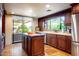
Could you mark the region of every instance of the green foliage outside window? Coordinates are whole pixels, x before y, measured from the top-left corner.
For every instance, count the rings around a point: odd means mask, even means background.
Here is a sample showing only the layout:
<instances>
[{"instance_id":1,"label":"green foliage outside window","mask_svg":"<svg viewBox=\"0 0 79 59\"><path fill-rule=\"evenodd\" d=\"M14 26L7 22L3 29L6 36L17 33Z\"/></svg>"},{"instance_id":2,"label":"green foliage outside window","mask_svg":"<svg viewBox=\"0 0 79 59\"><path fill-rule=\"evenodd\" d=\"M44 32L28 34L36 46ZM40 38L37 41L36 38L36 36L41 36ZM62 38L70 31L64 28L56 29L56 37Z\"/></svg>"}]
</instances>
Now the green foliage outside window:
<instances>
[{"instance_id":1,"label":"green foliage outside window","mask_svg":"<svg viewBox=\"0 0 79 59\"><path fill-rule=\"evenodd\" d=\"M32 19L33 18L25 17L17 16L13 16L13 32L16 33L22 33L31 32L32 30L32 20L31 22ZM29 20L30 22L28 22Z\"/></svg>"},{"instance_id":2,"label":"green foliage outside window","mask_svg":"<svg viewBox=\"0 0 79 59\"><path fill-rule=\"evenodd\" d=\"M52 29L51 28L51 22L52 21L48 20L48 30Z\"/></svg>"},{"instance_id":3,"label":"green foliage outside window","mask_svg":"<svg viewBox=\"0 0 79 59\"><path fill-rule=\"evenodd\" d=\"M51 30L60 30L60 17L53 19L51 19Z\"/></svg>"},{"instance_id":4,"label":"green foliage outside window","mask_svg":"<svg viewBox=\"0 0 79 59\"><path fill-rule=\"evenodd\" d=\"M57 17L55 18L49 19L47 22L47 27L46 25L48 31L49 30L62 30L62 29L66 30L66 27L64 23L64 17L60 18L62 17Z\"/></svg>"},{"instance_id":5,"label":"green foliage outside window","mask_svg":"<svg viewBox=\"0 0 79 59\"><path fill-rule=\"evenodd\" d=\"M61 29L66 30L66 25L65 27L64 23L61 23Z\"/></svg>"},{"instance_id":6,"label":"green foliage outside window","mask_svg":"<svg viewBox=\"0 0 79 59\"><path fill-rule=\"evenodd\" d=\"M28 27L26 25L22 24L18 29L20 30L17 31L25 33L29 31Z\"/></svg>"}]
</instances>

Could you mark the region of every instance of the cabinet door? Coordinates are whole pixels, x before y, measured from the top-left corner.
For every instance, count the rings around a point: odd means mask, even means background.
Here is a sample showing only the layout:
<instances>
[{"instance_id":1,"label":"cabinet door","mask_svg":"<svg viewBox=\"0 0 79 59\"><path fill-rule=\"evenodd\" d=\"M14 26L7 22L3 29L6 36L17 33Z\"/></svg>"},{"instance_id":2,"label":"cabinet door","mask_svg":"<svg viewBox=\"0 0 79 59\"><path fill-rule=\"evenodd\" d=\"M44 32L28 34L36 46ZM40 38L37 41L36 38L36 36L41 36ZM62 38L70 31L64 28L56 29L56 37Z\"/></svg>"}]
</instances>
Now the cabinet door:
<instances>
[{"instance_id":1,"label":"cabinet door","mask_svg":"<svg viewBox=\"0 0 79 59\"><path fill-rule=\"evenodd\" d=\"M55 34L52 34L51 37L51 44L53 47L57 47L57 39Z\"/></svg>"},{"instance_id":2,"label":"cabinet door","mask_svg":"<svg viewBox=\"0 0 79 59\"><path fill-rule=\"evenodd\" d=\"M46 41L48 45L52 46L51 38L51 34L48 34L46 35L47 37Z\"/></svg>"},{"instance_id":3,"label":"cabinet door","mask_svg":"<svg viewBox=\"0 0 79 59\"><path fill-rule=\"evenodd\" d=\"M78 12L79 12L79 4L77 5L76 6L75 11Z\"/></svg>"},{"instance_id":4,"label":"cabinet door","mask_svg":"<svg viewBox=\"0 0 79 59\"><path fill-rule=\"evenodd\" d=\"M65 36L61 35L59 35L57 36L58 42L58 48L62 50L65 50L66 43L65 42Z\"/></svg>"},{"instance_id":5,"label":"cabinet door","mask_svg":"<svg viewBox=\"0 0 79 59\"><path fill-rule=\"evenodd\" d=\"M72 37L70 36L66 36L66 51L69 53L71 53L71 41Z\"/></svg>"},{"instance_id":6,"label":"cabinet door","mask_svg":"<svg viewBox=\"0 0 79 59\"><path fill-rule=\"evenodd\" d=\"M43 56L44 54L44 36L39 36L41 37L34 37L33 36L32 41L31 45L32 43L32 49L31 47L32 53L32 55L35 56Z\"/></svg>"},{"instance_id":7,"label":"cabinet door","mask_svg":"<svg viewBox=\"0 0 79 59\"><path fill-rule=\"evenodd\" d=\"M79 4L75 4L77 5L73 5L72 8L72 13L77 14L75 13L79 13Z\"/></svg>"},{"instance_id":8,"label":"cabinet door","mask_svg":"<svg viewBox=\"0 0 79 59\"><path fill-rule=\"evenodd\" d=\"M65 25L71 25L71 14L70 13L66 13L65 18Z\"/></svg>"},{"instance_id":9,"label":"cabinet door","mask_svg":"<svg viewBox=\"0 0 79 59\"><path fill-rule=\"evenodd\" d=\"M55 34L47 34L47 44L54 47L57 47L57 39Z\"/></svg>"},{"instance_id":10,"label":"cabinet door","mask_svg":"<svg viewBox=\"0 0 79 59\"><path fill-rule=\"evenodd\" d=\"M39 19L38 22L39 30L41 31L45 30L43 28L43 24L44 20L43 19Z\"/></svg>"}]
</instances>

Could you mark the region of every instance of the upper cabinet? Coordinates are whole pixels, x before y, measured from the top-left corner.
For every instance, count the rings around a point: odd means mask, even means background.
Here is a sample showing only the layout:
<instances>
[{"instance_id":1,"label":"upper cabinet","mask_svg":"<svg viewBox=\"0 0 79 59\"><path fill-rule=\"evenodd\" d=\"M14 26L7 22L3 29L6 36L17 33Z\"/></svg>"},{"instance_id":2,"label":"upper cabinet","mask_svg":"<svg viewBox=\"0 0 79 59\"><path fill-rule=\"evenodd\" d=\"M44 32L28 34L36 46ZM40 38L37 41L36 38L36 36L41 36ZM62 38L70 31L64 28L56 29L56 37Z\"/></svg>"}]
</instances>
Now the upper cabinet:
<instances>
[{"instance_id":1,"label":"upper cabinet","mask_svg":"<svg viewBox=\"0 0 79 59\"><path fill-rule=\"evenodd\" d=\"M64 21L65 25L69 25L70 27L71 23L71 13L66 13L65 18L65 23Z\"/></svg>"},{"instance_id":2,"label":"upper cabinet","mask_svg":"<svg viewBox=\"0 0 79 59\"><path fill-rule=\"evenodd\" d=\"M79 3L74 3L76 4L71 4L72 8L72 13L74 14L79 13Z\"/></svg>"},{"instance_id":3,"label":"upper cabinet","mask_svg":"<svg viewBox=\"0 0 79 59\"><path fill-rule=\"evenodd\" d=\"M40 32L41 31L43 31L43 27L44 19L38 19L38 24Z\"/></svg>"}]
</instances>

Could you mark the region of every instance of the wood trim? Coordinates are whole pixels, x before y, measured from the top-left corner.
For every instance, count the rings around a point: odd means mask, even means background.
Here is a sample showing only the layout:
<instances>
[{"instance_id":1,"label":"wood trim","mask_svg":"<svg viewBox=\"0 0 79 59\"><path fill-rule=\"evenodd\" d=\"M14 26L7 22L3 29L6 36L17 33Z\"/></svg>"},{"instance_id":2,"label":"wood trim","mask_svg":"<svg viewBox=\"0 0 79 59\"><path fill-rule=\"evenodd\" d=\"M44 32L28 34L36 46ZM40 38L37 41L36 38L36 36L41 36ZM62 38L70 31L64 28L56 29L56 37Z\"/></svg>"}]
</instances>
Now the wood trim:
<instances>
[{"instance_id":1,"label":"wood trim","mask_svg":"<svg viewBox=\"0 0 79 59\"><path fill-rule=\"evenodd\" d=\"M79 3L72 3L71 6L75 6L75 5L79 4Z\"/></svg>"}]
</instances>

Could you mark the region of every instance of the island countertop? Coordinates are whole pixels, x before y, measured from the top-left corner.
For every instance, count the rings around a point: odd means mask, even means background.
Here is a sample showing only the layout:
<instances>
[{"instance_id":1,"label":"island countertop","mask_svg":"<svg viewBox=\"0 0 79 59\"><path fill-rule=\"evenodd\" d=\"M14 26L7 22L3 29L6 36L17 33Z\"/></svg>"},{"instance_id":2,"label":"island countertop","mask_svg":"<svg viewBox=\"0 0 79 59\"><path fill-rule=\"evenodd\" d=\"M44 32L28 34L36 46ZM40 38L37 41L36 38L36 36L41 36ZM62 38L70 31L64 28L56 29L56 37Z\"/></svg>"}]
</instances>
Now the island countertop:
<instances>
[{"instance_id":1,"label":"island countertop","mask_svg":"<svg viewBox=\"0 0 79 59\"><path fill-rule=\"evenodd\" d=\"M48 31L37 31L37 33L42 33L51 34L62 35L68 36L72 36L71 33L64 32L60 32Z\"/></svg>"},{"instance_id":2,"label":"island countertop","mask_svg":"<svg viewBox=\"0 0 79 59\"><path fill-rule=\"evenodd\" d=\"M44 34L28 34L24 33L24 35L26 35L32 37L44 36Z\"/></svg>"}]
</instances>

